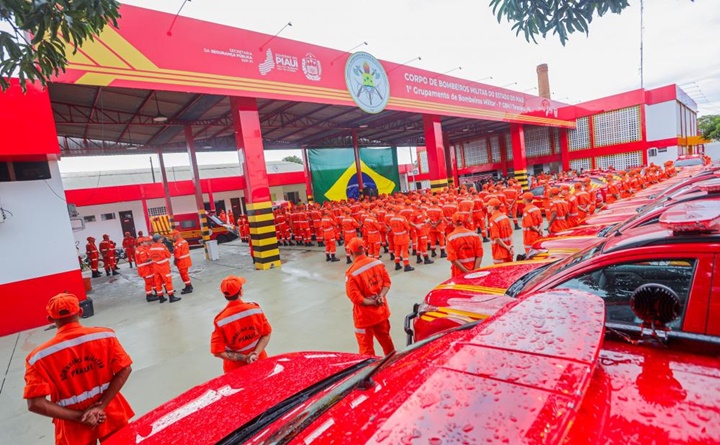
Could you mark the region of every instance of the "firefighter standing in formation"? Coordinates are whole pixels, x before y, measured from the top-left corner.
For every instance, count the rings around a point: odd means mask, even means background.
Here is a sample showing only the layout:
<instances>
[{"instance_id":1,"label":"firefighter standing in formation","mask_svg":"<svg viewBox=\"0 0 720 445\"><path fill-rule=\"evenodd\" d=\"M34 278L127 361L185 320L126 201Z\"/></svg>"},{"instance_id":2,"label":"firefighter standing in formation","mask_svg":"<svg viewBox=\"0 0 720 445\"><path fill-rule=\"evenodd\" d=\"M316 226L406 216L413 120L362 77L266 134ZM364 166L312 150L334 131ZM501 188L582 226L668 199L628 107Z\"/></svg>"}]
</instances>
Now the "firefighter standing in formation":
<instances>
[{"instance_id":1,"label":"firefighter standing in formation","mask_svg":"<svg viewBox=\"0 0 720 445\"><path fill-rule=\"evenodd\" d=\"M390 311L386 300L386 296L391 286L390 278L384 265L380 260L366 256L364 242L359 238L354 238L346 246L353 258L353 264L347 269L345 282L347 295L353 305L353 315L355 334L359 347L359 354L374 356L374 339L378 340L383 350L384 355L388 355L395 350L390 333Z\"/></svg>"},{"instance_id":2,"label":"firefighter standing in formation","mask_svg":"<svg viewBox=\"0 0 720 445\"><path fill-rule=\"evenodd\" d=\"M175 296L172 281L170 264L169 260L172 255L163 242L164 237L158 233L153 236L153 243L149 249L149 253L153 263L153 267L155 286L159 299L159 303L163 303L169 299L170 303L182 300ZM168 296L167 299L163 294L163 285Z\"/></svg>"},{"instance_id":3,"label":"firefighter standing in formation","mask_svg":"<svg viewBox=\"0 0 720 445\"><path fill-rule=\"evenodd\" d=\"M136 239L131 236L130 232L125 232L125 236L122 243L130 268L132 268L133 263L135 260L135 251L137 243Z\"/></svg>"},{"instance_id":4,"label":"firefighter standing in formation","mask_svg":"<svg viewBox=\"0 0 720 445\"><path fill-rule=\"evenodd\" d=\"M522 195L522 199L524 206L522 218L523 238L523 243L526 255L528 254L534 243L543 236L542 225L543 221L542 212L537 206L533 204L533 193L527 192Z\"/></svg>"},{"instance_id":5,"label":"firefighter standing in formation","mask_svg":"<svg viewBox=\"0 0 720 445\"><path fill-rule=\"evenodd\" d=\"M158 289L155 282L154 264L150 254L150 246L152 242L152 239L148 237L139 237L135 255L135 263L136 261L138 275L144 280L146 301L149 302L153 302L159 300L159 297L157 293Z\"/></svg>"},{"instance_id":6,"label":"firefighter standing in formation","mask_svg":"<svg viewBox=\"0 0 720 445\"><path fill-rule=\"evenodd\" d=\"M453 277L467 273L480 267L483 255L482 241L479 236L475 231L465 228L465 220L469 216L459 212L453 215L452 219L455 229L447 238L447 258L451 265L451 276Z\"/></svg>"},{"instance_id":7,"label":"firefighter standing in formation","mask_svg":"<svg viewBox=\"0 0 720 445\"><path fill-rule=\"evenodd\" d=\"M513 261L513 257L514 253L512 239L512 233L513 229L508 216L500 211L502 204L498 198L493 198L488 201L488 207L491 215L489 220L490 234L490 238L492 246L492 253L493 263L495 264Z\"/></svg>"},{"instance_id":8,"label":"firefighter standing in formation","mask_svg":"<svg viewBox=\"0 0 720 445\"><path fill-rule=\"evenodd\" d=\"M79 445L96 444L98 440L102 441L127 424L134 412L120 392L131 372L132 361L118 341L115 332L110 329L97 327L84 327L78 322L82 312L76 295L63 293L52 297L46 307L48 318L58 328L55 336L32 351L26 358L25 385L23 396L27 401L29 411L52 418L55 425L55 444L60 445Z\"/></svg>"},{"instance_id":9,"label":"firefighter standing in formation","mask_svg":"<svg viewBox=\"0 0 720 445\"><path fill-rule=\"evenodd\" d=\"M178 270L181 278L185 286L180 293L183 294L193 293L193 287L188 271L192 264L188 242L182 237L179 231L175 230L172 233L174 244L173 254L174 258L174 263Z\"/></svg>"},{"instance_id":10,"label":"firefighter standing in formation","mask_svg":"<svg viewBox=\"0 0 720 445\"><path fill-rule=\"evenodd\" d=\"M118 268L116 262L116 255L115 251L116 243L110 240L109 235L105 234L103 236L103 241L100 242L99 246L100 254L102 255L104 264L104 268L107 276L114 275L118 275Z\"/></svg>"},{"instance_id":11,"label":"firefighter standing in formation","mask_svg":"<svg viewBox=\"0 0 720 445\"><path fill-rule=\"evenodd\" d=\"M272 329L260 306L256 303L242 301L243 285L247 282L243 277L235 276L228 276L221 283L220 288L228 304L214 319L214 329L211 337L210 348L213 355L223 360L223 369L225 373L268 357L265 349L269 343Z\"/></svg>"},{"instance_id":12,"label":"firefighter standing in formation","mask_svg":"<svg viewBox=\"0 0 720 445\"><path fill-rule=\"evenodd\" d=\"M86 252L87 257L89 260L92 273L92 278L102 277L102 275L99 271L99 251L95 243L95 238L91 236L87 237Z\"/></svg>"}]
</instances>

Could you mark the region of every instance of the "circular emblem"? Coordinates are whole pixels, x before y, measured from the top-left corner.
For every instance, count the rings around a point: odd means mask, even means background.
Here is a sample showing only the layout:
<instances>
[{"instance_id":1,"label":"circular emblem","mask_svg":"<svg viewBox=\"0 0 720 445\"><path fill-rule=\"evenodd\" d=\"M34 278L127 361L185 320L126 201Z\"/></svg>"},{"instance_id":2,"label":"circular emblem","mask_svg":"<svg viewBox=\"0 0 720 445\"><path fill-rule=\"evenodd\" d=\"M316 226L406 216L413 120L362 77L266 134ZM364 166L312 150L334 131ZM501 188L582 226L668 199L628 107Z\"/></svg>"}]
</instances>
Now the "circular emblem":
<instances>
[{"instance_id":1,"label":"circular emblem","mask_svg":"<svg viewBox=\"0 0 720 445\"><path fill-rule=\"evenodd\" d=\"M303 72L308 79L314 81L321 81L322 67L320 61L311 53L307 53L302 60L302 68Z\"/></svg>"},{"instance_id":2,"label":"circular emblem","mask_svg":"<svg viewBox=\"0 0 720 445\"><path fill-rule=\"evenodd\" d=\"M347 87L351 96L360 109L368 113L375 114L381 112L386 106L388 102L390 94L390 88L387 74L379 61L373 56L365 52L356 52L348 58L345 69L345 78Z\"/></svg>"}]
</instances>

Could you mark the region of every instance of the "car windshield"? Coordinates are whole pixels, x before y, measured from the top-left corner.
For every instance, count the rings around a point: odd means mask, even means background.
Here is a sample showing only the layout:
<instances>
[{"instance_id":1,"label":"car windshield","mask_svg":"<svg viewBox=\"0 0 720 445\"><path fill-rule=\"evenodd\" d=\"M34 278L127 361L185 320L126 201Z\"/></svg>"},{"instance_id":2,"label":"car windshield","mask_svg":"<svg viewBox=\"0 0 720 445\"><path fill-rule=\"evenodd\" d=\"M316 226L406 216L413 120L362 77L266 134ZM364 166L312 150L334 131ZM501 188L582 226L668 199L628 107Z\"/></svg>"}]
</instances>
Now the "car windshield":
<instances>
[{"instance_id":1,"label":"car windshield","mask_svg":"<svg viewBox=\"0 0 720 445\"><path fill-rule=\"evenodd\" d=\"M515 297L521 293L525 288L530 288L536 284L541 282L556 274L566 268L572 267L577 264L593 257L601 251L605 243L604 242L597 245L591 246L572 255L534 270L523 276L509 287L505 294L511 297Z\"/></svg>"},{"instance_id":2,"label":"car windshield","mask_svg":"<svg viewBox=\"0 0 720 445\"><path fill-rule=\"evenodd\" d=\"M675 167L682 167L693 166L702 165L702 159L700 158L691 158L687 159L677 160L674 164Z\"/></svg>"}]
</instances>

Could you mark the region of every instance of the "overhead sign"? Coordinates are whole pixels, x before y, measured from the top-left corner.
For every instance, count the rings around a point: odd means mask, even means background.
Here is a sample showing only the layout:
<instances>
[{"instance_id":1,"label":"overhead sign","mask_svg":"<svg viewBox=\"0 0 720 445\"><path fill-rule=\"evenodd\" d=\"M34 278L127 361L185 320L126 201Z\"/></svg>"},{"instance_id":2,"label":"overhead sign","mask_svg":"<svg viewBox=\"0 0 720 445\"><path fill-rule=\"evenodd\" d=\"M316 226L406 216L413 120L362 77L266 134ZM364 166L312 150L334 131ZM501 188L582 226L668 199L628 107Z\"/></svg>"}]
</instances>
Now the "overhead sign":
<instances>
[{"instance_id":1,"label":"overhead sign","mask_svg":"<svg viewBox=\"0 0 720 445\"><path fill-rule=\"evenodd\" d=\"M373 56L365 52L358 52L351 55L346 62L345 71L345 81L351 96L360 109L368 113L375 114L384 110L387 105L390 98L390 87L388 77L381 63Z\"/></svg>"},{"instance_id":2,"label":"overhead sign","mask_svg":"<svg viewBox=\"0 0 720 445\"><path fill-rule=\"evenodd\" d=\"M391 62L379 61L368 53L360 52L348 56L346 52L179 16L170 37L163 24L171 24L174 15L126 5L122 5L118 27L106 26L98 37L85 43L76 53L71 47L67 52L68 65L54 82L239 96L359 107L369 113L380 113L383 109L449 116L575 128L573 113L557 113L560 106L571 112L575 107L518 92L453 77Z\"/></svg>"}]
</instances>

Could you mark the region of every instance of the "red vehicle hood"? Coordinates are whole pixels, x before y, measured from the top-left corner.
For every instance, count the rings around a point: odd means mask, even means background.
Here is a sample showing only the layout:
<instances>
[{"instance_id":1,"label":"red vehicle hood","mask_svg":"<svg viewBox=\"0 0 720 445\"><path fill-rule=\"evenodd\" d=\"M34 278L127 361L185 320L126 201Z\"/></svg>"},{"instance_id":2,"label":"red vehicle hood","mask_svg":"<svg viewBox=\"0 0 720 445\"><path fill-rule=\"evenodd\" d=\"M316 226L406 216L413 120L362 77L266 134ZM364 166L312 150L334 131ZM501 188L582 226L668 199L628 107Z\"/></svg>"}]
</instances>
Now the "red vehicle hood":
<instances>
[{"instance_id":1,"label":"red vehicle hood","mask_svg":"<svg viewBox=\"0 0 720 445\"><path fill-rule=\"evenodd\" d=\"M635 208L646 205L655 201L654 199L646 198L630 198L622 200L606 205L603 209L603 211L623 209L624 208Z\"/></svg>"},{"instance_id":2,"label":"red vehicle hood","mask_svg":"<svg viewBox=\"0 0 720 445\"><path fill-rule=\"evenodd\" d=\"M552 261L544 259L543 260L514 262L488 266L464 275L452 278L440 284L427 294L424 301L431 306L444 307L450 306L457 309L480 313L493 313L515 299L505 296L505 290L525 274Z\"/></svg>"},{"instance_id":3,"label":"red vehicle hood","mask_svg":"<svg viewBox=\"0 0 720 445\"><path fill-rule=\"evenodd\" d=\"M548 250L548 254L557 257L574 253L602 240L603 239L596 236L573 236L571 237L566 237L540 240L533 245L533 249L538 250Z\"/></svg>"},{"instance_id":4,"label":"red vehicle hood","mask_svg":"<svg viewBox=\"0 0 720 445\"><path fill-rule=\"evenodd\" d=\"M598 214L589 217L582 223L589 225L598 225L605 226L624 221L632 217L637 215L636 207L621 208L606 212L604 211Z\"/></svg>"},{"instance_id":5,"label":"red vehicle hood","mask_svg":"<svg viewBox=\"0 0 720 445\"><path fill-rule=\"evenodd\" d=\"M587 225L583 224L583 225L575 227L571 229L550 234L545 238L539 241L544 241L546 240L560 238L576 236L595 236L603 229L608 226L605 224L597 224Z\"/></svg>"},{"instance_id":6,"label":"red vehicle hood","mask_svg":"<svg viewBox=\"0 0 720 445\"><path fill-rule=\"evenodd\" d=\"M324 352L304 352L275 356L221 376L195 387L134 421L105 441L103 445L126 444L160 445L175 444L214 444L268 409L291 396L324 379L368 358L355 354Z\"/></svg>"}]
</instances>

